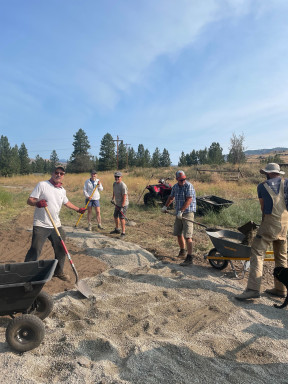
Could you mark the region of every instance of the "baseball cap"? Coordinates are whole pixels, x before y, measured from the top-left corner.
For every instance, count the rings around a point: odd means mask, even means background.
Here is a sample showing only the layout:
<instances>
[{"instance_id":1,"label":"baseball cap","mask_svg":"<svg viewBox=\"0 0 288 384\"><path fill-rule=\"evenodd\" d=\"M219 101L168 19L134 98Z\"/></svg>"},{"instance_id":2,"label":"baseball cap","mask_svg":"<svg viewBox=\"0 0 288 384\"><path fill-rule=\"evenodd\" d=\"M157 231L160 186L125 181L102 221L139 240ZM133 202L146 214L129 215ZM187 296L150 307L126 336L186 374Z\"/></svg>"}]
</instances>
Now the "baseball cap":
<instances>
[{"instance_id":1,"label":"baseball cap","mask_svg":"<svg viewBox=\"0 0 288 384\"><path fill-rule=\"evenodd\" d=\"M117 177L121 177L122 175L122 173L118 171L114 173L114 177L117 176Z\"/></svg>"},{"instance_id":2,"label":"baseball cap","mask_svg":"<svg viewBox=\"0 0 288 384\"><path fill-rule=\"evenodd\" d=\"M97 174L97 171L93 169L92 171L91 169L91 174Z\"/></svg>"},{"instance_id":3,"label":"baseball cap","mask_svg":"<svg viewBox=\"0 0 288 384\"><path fill-rule=\"evenodd\" d=\"M176 179L179 180L186 179L186 175L185 175L184 171L180 170L176 172Z\"/></svg>"}]
</instances>

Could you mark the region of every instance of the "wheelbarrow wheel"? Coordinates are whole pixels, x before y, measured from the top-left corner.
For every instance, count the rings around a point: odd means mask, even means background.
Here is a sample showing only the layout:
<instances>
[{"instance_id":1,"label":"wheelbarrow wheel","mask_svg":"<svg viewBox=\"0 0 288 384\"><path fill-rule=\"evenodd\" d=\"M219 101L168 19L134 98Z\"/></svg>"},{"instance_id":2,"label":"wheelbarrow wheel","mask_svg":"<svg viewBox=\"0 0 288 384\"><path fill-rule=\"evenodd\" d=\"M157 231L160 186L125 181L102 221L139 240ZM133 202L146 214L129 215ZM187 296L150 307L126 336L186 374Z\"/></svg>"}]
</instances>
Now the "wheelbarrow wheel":
<instances>
[{"instance_id":1,"label":"wheelbarrow wheel","mask_svg":"<svg viewBox=\"0 0 288 384\"><path fill-rule=\"evenodd\" d=\"M216 269L221 270L225 269L228 265L228 261L226 260L218 260L208 259L210 265ZM210 250L208 256L223 257L217 250L218 249L214 248Z\"/></svg>"},{"instance_id":2,"label":"wheelbarrow wheel","mask_svg":"<svg viewBox=\"0 0 288 384\"><path fill-rule=\"evenodd\" d=\"M53 298L47 292L43 291L41 291L36 298L28 312L30 314L36 315L39 319L43 320L50 314L53 309Z\"/></svg>"},{"instance_id":3,"label":"wheelbarrow wheel","mask_svg":"<svg viewBox=\"0 0 288 384\"><path fill-rule=\"evenodd\" d=\"M10 321L6 330L6 340L9 345L15 350L19 352L25 352L33 349L39 346L43 339L45 334L45 330L43 322L37 317L29 314L24 314L26 315L19 316Z\"/></svg>"}]
</instances>

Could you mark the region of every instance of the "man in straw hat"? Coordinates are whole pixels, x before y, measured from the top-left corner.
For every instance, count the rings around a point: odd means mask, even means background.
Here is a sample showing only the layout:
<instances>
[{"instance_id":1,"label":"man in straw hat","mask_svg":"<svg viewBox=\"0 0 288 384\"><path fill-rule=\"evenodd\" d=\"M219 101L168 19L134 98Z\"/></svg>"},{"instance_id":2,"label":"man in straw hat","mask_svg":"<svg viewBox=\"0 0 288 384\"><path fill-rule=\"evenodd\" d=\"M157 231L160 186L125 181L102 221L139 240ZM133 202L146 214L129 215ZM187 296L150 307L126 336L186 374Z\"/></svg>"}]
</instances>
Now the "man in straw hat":
<instances>
[{"instance_id":1,"label":"man in straw hat","mask_svg":"<svg viewBox=\"0 0 288 384\"><path fill-rule=\"evenodd\" d=\"M252 244L251 249L250 268L248 281L246 290L241 294L234 297L239 300L246 300L260 297L260 290L263 271L263 261L269 244L272 243L274 252L275 262L275 266L283 267L287 267L287 240L288 218L288 180L281 177L284 173L276 163L268 163L265 169L261 169L260 173L266 175L267 180L259 184L257 188L258 196L262 213L262 220ZM274 278L274 288L265 290L267 294L279 297L286 297L285 286Z\"/></svg>"}]
</instances>

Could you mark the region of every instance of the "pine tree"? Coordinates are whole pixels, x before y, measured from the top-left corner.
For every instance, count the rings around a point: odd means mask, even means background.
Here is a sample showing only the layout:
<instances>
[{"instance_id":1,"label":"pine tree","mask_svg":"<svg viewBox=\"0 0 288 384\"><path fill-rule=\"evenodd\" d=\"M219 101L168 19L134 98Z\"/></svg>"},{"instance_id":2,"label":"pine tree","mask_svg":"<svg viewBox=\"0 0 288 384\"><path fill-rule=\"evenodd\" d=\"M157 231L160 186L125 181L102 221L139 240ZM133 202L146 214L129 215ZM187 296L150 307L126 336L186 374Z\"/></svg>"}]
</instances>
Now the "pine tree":
<instances>
[{"instance_id":1,"label":"pine tree","mask_svg":"<svg viewBox=\"0 0 288 384\"><path fill-rule=\"evenodd\" d=\"M136 166L137 162L137 155L134 149L132 147L128 149L128 164L131 168L132 167Z\"/></svg>"},{"instance_id":2,"label":"pine tree","mask_svg":"<svg viewBox=\"0 0 288 384\"><path fill-rule=\"evenodd\" d=\"M59 162L59 160L56 150L53 150L50 156L50 167L49 171L52 172L55 168Z\"/></svg>"},{"instance_id":3,"label":"pine tree","mask_svg":"<svg viewBox=\"0 0 288 384\"><path fill-rule=\"evenodd\" d=\"M45 160L38 154L37 154L33 163L33 168L35 173L45 173Z\"/></svg>"},{"instance_id":4,"label":"pine tree","mask_svg":"<svg viewBox=\"0 0 288 384\"><path fill-rule=\"evenodd\" d=\"M89 153L90 146L88 138L84 130L80 128L73 137L74 137L74 143L73 141L74 150L67 165L67 171L76 173L87 172L91 170L93 162L92 163L91 156Z\"/></svg>"},{"instance_id":5,"label":"pine tree","mask_svg":"<svg viewBox=\"0 0 288 384\"><path fill-rule=\"evenodd\" d=\"M160 151L158 147L156 147L156 148L153 154L152 153L151 165L153 168L157 168L161 166L160 163L161 155Z\"/></svg>"},{"instance_id":6,"label":"pine tree","mask_svg":"<svg viewBox=\"0 0 288 384\"><path fill-rule=\"evenodd\" d=\"M145 150L143 144L139 144L138 146L138 150L136 155L137 163L136 162L137 167L145 167Z\"/></svg>"},{"instance_id":7,"label":"pine tree","mask_svg":"<svg viewBox=\"0 0 288 384\"><path fill-rule=\"evenodd\" d=\"M10 174L12 175L16 175L20 173L20 160L18 146L16 145L11 149L10 166Z\"/></svg>"},{"instance_id":8,"label":"pine tree","mask_svg":"<svg viewBox=\"0 0 288 384\"><path fill-rule=\"evenodd\" d=\"M178 165L179 167L184 166L188 165L187 164L186 156L183 150L181 153L180 159L179 157Z\"/></svg>"},{"instance_id":9,"label":"pine tree","mask_svg":"<svg viewBox=\"0 0 288 384\"><path fill-rule=\"evenodd\" d=\"M103 171L115 169L116 167L115 143L111 134L108 133L103 136L101 142L99 154L99 170Z\"/></svg>"},{"instance_id":10,"label":"pine tree","mask_svg":"<svg viewBox=\"0 0 288 384\"><path fill-rule=\"evenodd\" d=\"M28 152L24 143L22 143L19 149L20 168L20 174L22 175L26 175L30 173L31 171L30 160L28 154Z\"/></svg>"},{"instance_id":11,"label":"pine tree","mask_svg":"<svg viewBox=\"0 0 288 384\"><path fill-rule=\"evenodd\" d=\"M160 160L160 166L163 167L169 167L171 164L170 156L168 150L165 148L164 147Z\"/></svg>"},{"instance_id":12,"label":"pine tree","mask_svg":"<svg viewBox=\"0 0 288 384\"><path fill-rule=\"evenodd\" d=\"M119 144L118 149L118 169L122 169L126 168L127 158L127 152L126 147L123 142L122 140Z\"/></svg>"},{"instance_id":13,"label":"pine tree","mask_svg":"<svg viewBox=\"0 0 288 384\"><path fill-rule=\"evenodd\" d=\"M209 165L210 164L223 164L224 162L224 156L222 153L223 150L218 142L213 142L210 147L209 147L207 156Z\"/></svg>"},{"instance_id":14,"label":"pine tree","mask_svg":"<svg viewBox=\"0 0 288 384\"><path fill-rule=\"evenodd\" d=\"M7 176L11 175L10 165L11 155L11 148L7 137L2 135L1 134L0 143L0 174L3 176Z\"/></svg>"}]
</instances>

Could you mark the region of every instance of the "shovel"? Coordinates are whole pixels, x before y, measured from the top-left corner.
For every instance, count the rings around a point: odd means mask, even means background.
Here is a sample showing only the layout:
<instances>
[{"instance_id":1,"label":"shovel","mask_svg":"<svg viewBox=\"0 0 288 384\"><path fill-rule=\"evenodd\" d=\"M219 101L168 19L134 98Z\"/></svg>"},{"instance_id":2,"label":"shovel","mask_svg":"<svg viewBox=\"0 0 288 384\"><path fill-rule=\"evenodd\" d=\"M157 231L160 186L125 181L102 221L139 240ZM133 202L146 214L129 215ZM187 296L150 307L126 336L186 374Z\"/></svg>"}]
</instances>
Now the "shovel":
<instances>
[{"instance_id":1,"label":"shovel","mask_svg":"<svg viewBox=\"0 0 288 384\"><path fill-rule=\"evenodd\" d=\"M84 209L86 210L88 206L91 199L91 198L96 190L98 186L98 183L93 190L91 195L90 196ZM75 225L76 228L81 219L84 214L83 212L78 219L78 220Z\"/></svg>"},{"instance_id":2,"label":"shovel","mask_svg":"<svg viewBox=\"0 0 288 384\"><path fill-rule=\"evenodd\" d=\"M182 219L193 223L200 226L204 227L206 230L206 231L210 232L214 231L218 231L220 229L214 228L209 228L205 225L203 224L190 219L188 219L184 217L182 217ZM169 214L173 216L177 216L171 212L167 212L167 211L164 213Z\"/></svg>"},{"instance_id":3,"label":"shovel","mask_svg":"<svg viewBox=\"0 0 288 384\"><path fill-rule=\"evenodd\" d=\"M45 207L45 211L46 211L53 226L56 232L66 254L68 258L76 278L75 286L80 293L87 298L94 295L93 294L93 293L89 286L82 280L79 281L78 273L77 272L74 264L69 253L63 240L57 227L56 226L54 221L49 210L48 211L48 207Z\"/></svg>"},{"instance_id":4,"label":"shovel","mask_svg":"<svg viewBox=\"0 0 288 384\"><path fill-rule=\"evenodd\" d=\"M117 206L112 200L111 202L114 206L115 204L115 206L120 212L125 219L127 223L128 226L136 226L136 223L135 222L128 219L121 210L119 206Z\"/></svg>"}]
</instances>

